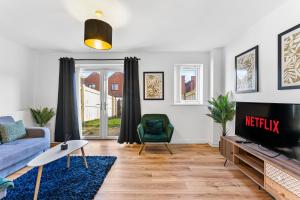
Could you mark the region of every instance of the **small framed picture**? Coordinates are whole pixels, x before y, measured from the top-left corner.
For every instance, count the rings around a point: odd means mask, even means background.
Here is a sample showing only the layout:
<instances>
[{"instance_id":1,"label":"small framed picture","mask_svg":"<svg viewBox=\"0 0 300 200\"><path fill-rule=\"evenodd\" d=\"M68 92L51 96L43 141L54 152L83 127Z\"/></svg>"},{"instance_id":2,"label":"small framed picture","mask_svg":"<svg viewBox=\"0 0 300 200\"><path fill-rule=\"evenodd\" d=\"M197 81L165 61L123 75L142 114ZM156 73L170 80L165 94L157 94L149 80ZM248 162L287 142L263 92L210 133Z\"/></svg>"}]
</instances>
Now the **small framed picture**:
<instances>
[{"instance_id":1,"label":"small framed picture","mask_svg":"<svg viewBox=\"0 0 300 200\"><path fill-rule=\"evenodd\" d=\"M144 94L144 100L164 100L164 72L144 72L143 82Z\"/></svg>"},{"instance_id":2,"label":"small framed picture","mask_svg":"<svg viewBox=\"0 0 300 200\"><path fill-rule=\"evenodd\" d=\"M299 24L283 32L278 35L278 90L289 89L300 89L300 24Z\"/></svg>"},{"instance_id":3,"label":"small framed picture","mask_svg":"<svg viewBox=\"0 0 300 200\"><path fill-rule=\"evenodd\" d=\"M258 63L259 56L258 52L259 50L258 46L256 46L240 54L235 57L236 80L236 92L239 93L245 93L258 92L258 77L259 61Z\"/></svg>"}]
</instances>

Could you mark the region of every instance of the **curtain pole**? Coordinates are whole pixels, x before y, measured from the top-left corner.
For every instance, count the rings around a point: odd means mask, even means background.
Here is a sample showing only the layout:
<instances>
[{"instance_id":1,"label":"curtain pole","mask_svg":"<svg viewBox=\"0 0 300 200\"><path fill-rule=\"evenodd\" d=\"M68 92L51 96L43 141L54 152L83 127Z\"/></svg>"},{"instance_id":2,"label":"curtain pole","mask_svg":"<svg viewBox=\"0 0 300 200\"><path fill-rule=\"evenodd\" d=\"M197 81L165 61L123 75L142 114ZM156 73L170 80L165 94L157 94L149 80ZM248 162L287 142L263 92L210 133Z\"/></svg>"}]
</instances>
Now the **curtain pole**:
<instances>
[{"instance_id":1,"label":"curtain pole","mask_svg":"<svg viewBox=\"0 0 300 200\"><path fill-rule=\"evenodd\" d=\"M76 61L121 61L125 59L123 58L119 59L73 59ZM136 58L139 60L140 60L140 58Z\"/></svg>"}]
</instances>

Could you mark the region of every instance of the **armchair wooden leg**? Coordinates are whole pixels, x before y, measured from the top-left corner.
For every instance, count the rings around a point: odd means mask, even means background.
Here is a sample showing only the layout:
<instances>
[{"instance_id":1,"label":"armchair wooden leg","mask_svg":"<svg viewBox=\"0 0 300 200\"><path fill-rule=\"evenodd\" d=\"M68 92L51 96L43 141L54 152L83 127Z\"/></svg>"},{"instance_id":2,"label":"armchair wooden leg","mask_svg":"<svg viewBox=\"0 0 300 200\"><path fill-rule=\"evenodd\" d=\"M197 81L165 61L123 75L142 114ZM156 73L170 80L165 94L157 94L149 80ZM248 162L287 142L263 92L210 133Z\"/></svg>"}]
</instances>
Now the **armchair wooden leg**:
<instances>
[{"instance_id":1,"label":"armchair wooden leg","mask_svg":"<svg viewBox=\"0 0 300 200\"><path fill-rule=\"evenodd\" d=\"M227 160L227 158L224 163L224 168L226 166Z\"/></svg>"},{"instance_id":2,"label":"armchair wooden leg","mask_svg":"<svg viewBox=\"0 0 300 200\"><path fill-rule=\"evenodd\" d=\"M171 155L173 154L173 153L169 147L167 143L165 143L165 146Z\"/></svg>"},{"instance_id":3,"label":"armchair wooden leg","mask_svg":"<svg viewBox=\"0 0 300 200\"><path fill-rule=\"evenodd\" d=\"M139 156L141 154L145 146L144 142L143 144L142 142L139 152Z\"/></svg>"},{"instance_id":4,"label":"armchair wooden leg","mask_svg":"<svg viewBox=\"0 0 300 200\"><path fill-rule=\"evenodd\" d=\"M69 153L67 156L67 167L69 170L70 166L70 158L71 160L70 155Z\"/></svg>"}]
</instances>

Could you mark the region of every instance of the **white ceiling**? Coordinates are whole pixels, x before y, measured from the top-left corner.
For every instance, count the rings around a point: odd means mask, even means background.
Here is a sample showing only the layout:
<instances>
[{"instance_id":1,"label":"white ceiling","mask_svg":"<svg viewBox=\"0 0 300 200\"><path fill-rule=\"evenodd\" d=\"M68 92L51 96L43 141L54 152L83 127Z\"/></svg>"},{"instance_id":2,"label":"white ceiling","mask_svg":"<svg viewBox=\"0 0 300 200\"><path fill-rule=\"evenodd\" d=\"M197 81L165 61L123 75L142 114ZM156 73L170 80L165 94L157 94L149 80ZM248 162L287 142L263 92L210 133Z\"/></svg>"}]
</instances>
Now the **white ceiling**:
<instances>
[{"instance_id":1,"label":"white ceiling","mask_svg":"<svg viewBox=\"0 0 300 200\"><path fill-rule=\"evenodd\" d=\"M0 0L0 34L19 43L23 44L32 48L50 51L57 50L75 52L89 52L95 51L83 45L83 39L84 19L93 17L95 10L100 9L104 14L103 19L111 23L114 28L113 33L113 47L111 51L206 51L214 48L223 46L245 31L253 24L287 0Z\"/></svg>"}]
</instances>

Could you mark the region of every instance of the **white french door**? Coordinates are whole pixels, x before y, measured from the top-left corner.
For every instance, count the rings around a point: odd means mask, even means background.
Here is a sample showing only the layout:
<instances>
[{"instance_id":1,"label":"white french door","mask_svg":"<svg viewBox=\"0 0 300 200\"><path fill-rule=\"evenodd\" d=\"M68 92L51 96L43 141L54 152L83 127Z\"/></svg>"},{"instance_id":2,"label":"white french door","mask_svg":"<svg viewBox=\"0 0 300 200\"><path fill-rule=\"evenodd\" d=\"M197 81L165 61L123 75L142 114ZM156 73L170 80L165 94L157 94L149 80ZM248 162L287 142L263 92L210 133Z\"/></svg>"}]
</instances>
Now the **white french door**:
<instances>
[{"instance_id":1,"label":"white french door","mask_svg":"<svg viewBox=\"0 0 300 200\"><path fill-rule=\"evenodd\" d=\"M115 139L119 136L121 123L121 118L123 94L123 69L122 65L93 65L84 66L81 65L76 68L77 75L78 101L78 112L80 128L82 138L95 139Z\"/></svg>"}]
</instances>

